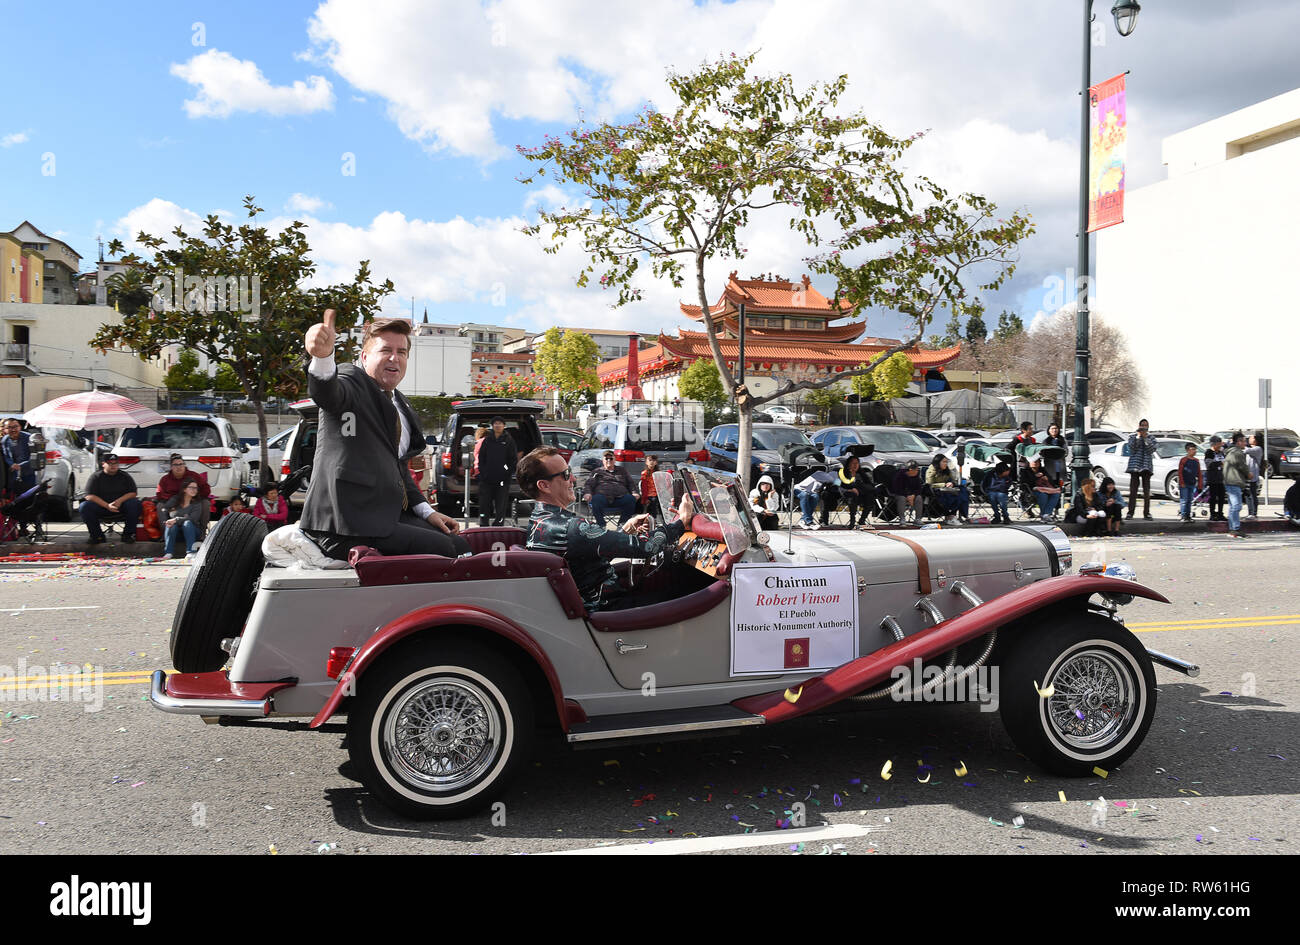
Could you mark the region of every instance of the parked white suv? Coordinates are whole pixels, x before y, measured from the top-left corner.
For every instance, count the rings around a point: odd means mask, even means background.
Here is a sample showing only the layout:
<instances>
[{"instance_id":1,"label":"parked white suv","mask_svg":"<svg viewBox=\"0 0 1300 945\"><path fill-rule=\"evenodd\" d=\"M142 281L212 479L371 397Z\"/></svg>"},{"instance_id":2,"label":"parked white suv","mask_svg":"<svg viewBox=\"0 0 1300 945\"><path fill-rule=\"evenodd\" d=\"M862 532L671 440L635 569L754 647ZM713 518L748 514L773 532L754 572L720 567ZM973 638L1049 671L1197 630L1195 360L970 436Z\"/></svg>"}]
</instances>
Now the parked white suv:
<instances>
[{"instance_id":1,"label":"parked white suv","mask_svg":"<svg viewBox=\"0 0 1300 945\"><path fill-rule=\"evenodd\" d=\"M122 469L132 476L142 498L152 498L162 477L169 472L169 454L179 453L191 471L206 475L213 497L219 502L227 502L249 478L247 448L241 442L233 425L223 418L197 415L166 415L166 423L145 427L129 428L123 431L114 447Z\"/></svg>"}]
</instances>

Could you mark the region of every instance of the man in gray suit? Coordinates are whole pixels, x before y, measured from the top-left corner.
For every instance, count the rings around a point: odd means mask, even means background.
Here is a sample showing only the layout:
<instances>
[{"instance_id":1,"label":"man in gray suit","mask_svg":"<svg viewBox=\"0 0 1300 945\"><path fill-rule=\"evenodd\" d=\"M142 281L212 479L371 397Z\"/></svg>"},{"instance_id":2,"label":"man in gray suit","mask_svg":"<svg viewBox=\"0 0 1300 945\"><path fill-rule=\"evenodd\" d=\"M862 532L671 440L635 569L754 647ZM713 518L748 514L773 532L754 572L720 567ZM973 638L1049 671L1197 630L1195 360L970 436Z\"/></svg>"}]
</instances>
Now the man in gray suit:
<instances>
[{"instance_id":1,"label":"man in gray suit","mask_svg":"<svg viewBox=\"0 0 1300 945\"><path fill-rule=\"evenodd\" d=\"M407 468L407 458L422 451L424 442L415 413L396 388L406 374L411 324L403 319L376 319L366 325L359 364L336 366L333 356L336 338L334 309L306 333L305 347L312 360L308 369L308 389L319 410L317 443L310 485L299 525L331 557L345 561L351 548L366 544L385 554L435 554L453 557L471 551L466 540L457 534L459 523L431 508L414 484Z\"/></svg>"}]
</instances>

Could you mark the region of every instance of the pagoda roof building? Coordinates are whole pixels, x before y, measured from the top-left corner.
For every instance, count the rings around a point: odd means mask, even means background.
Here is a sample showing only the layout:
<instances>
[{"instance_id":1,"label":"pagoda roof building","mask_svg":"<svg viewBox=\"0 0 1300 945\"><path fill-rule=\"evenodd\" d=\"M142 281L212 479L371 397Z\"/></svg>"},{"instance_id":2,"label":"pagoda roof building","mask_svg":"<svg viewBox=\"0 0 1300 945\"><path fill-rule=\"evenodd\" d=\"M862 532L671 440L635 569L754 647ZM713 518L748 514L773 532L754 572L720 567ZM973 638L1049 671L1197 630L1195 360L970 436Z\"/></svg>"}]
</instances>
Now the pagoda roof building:
<instances>
[{"instance_id":1,"label":"pagoda roof building","mask_svg":"<svg viewBox=\"0 0 1300 945\"><path fill-rule=\"evenodd\" d=\"M711 306L706 316L700 306L680 303L681 313L703 327L706 317L713 322L724 358L734 372L739 354L739 305L746 306L745 358L747 378L768 378L775 382L823 377L855 369L901 342L892 338L862 337L867 325L862 321L834 324L855 314L847 302L834 303L813 287L807 273L797 282L773 274L743 280L733 270L717 302ZM676 378L697 359L713 360L706 330L680 330L676 337L660 334L654 343L639 353L639 379ZM914 346L903 350L919 378L929 369L944 366L960 356L961 344L943 349L927 349ZM605 361L596 368L602 389L609 391L627 382L628 358Z\"/></svg>"}]
</instances>

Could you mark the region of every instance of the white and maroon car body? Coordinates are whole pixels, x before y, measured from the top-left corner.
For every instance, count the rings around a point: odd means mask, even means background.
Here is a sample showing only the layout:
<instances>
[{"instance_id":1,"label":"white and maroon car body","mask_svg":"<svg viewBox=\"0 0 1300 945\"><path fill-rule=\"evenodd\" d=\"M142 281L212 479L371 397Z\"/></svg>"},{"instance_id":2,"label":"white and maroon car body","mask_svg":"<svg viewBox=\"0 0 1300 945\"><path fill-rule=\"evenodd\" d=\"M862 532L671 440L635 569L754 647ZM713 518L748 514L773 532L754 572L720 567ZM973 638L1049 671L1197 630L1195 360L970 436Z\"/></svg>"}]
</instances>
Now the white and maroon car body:
<instances>
[{"instance_id":1,"label":"white and maroon car body","mask_svg":"<svg viewBox=\"0 0 1300 945\"><path fill-rule=\"evenodd\" d=\"M234 652L225 667L154 675L152 700L161 710L208 717L305 717L316 728L337 715L349 715L349 748L363 780L385 803L413 816L454 816L488 804L520 761L539 722L549 719L568 742L582 744L777 723L856 697L896 696L895 669L920 661L952 676L959 666L1001 665L1003 717L1019 748L1047 768L1074 775L1114 765L1136 749L1152 719L1155 697L1152 661L1195 675L1195 666L1143 649L1122 625L1116 606L1138 596L1163 601L1161 594L1128 580L1097 573L1071 574L1069 545L1059 530L1034 526L761 535L747 517L739 554L716 516L697 513L688 532L655 569L633 564L630 581L670 583L678 596L652 606L588 614L563 558L522 548L522 529L467 529L474 555L452 560L434 556L384 557L359 548L349 568L331 570L263 569L244 625L228 627L223 649ZM737 566L756 565L791 569L848 561L856 571L857 655L832 668L777 670L761 675L734 675L731 598ZM729 474L685 466L686 481L735 489ZM198 582L213 567L200 558L190 579ZM736 491L735 509L749 510Z\"/></svg>"}]
</instances>

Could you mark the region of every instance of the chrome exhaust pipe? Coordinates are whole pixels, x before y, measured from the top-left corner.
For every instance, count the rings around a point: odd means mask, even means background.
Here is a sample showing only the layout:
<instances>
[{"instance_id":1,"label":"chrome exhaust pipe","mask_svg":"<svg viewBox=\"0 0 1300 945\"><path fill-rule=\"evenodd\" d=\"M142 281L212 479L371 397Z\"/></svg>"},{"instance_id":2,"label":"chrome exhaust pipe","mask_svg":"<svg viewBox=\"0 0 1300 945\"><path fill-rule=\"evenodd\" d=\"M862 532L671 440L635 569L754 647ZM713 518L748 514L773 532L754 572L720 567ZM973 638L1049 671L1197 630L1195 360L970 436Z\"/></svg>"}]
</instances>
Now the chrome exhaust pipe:
<instances>
[{"instance_id":1,"label":"chrome exhaust pipe","mask_svg":"<svg viewBox=\"0 0 1300 945\"><path fill-rule=\"evenodd\" d=\"M1155 650L1147 648L1146 652L1153 662L1182 673L1191 678L1199 677L1200 667L1194 664Z\"/></svg>"}]
</instances>

